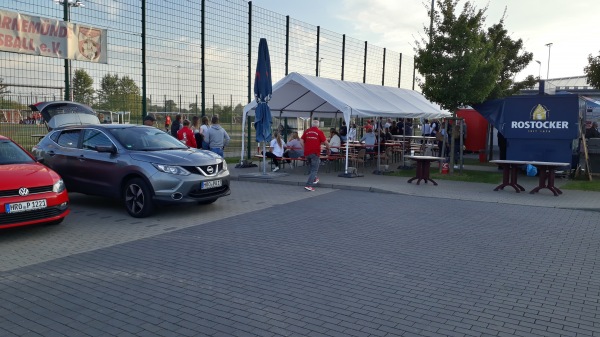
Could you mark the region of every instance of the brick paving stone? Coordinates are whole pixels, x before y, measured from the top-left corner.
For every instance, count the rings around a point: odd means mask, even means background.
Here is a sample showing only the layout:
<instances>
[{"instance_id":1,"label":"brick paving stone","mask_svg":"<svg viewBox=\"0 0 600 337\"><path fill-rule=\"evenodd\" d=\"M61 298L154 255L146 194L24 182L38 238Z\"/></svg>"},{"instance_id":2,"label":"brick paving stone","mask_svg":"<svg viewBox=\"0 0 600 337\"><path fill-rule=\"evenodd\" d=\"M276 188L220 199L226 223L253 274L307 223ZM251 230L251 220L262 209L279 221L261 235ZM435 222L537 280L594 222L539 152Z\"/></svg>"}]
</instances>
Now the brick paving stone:
<instances>
[{"instance_id":1,"label":"brick paving stone","mask_svg":"<svg viewBox=\"0 0 600 337\"><path fill-rule=\"evenodd\" d=\"M112 335L226 335L323 335L327 336L448 335L591 336L600 328L596 271L596 244L600 239L596 213L578 210L448 199L435 199L436 209L445 209L443 221L429 221L422 216L431 210L431 198L322 188L318 194L251 207L227 216L229 204L211 206L203 213L182 211L183 226L165 232L167 217L161 216L160 232L129 220L106 224L105 231L116 230L123 238L104 245L77 250L68 242L68 254L45 258L31 254L13 267L5 263L0 269L0 331L18 336L27 334L23 327L37 320L40 334L45 327L65 336L94 335L100 331ZM298 193L297 186L237 182L250 193L253 187L271 196ZM341 217L330 209L350 210L349 217ZM98 238L99 228L82 227ZM175 220L178 212L166 211Z\"/></svg>"}]
</instances>

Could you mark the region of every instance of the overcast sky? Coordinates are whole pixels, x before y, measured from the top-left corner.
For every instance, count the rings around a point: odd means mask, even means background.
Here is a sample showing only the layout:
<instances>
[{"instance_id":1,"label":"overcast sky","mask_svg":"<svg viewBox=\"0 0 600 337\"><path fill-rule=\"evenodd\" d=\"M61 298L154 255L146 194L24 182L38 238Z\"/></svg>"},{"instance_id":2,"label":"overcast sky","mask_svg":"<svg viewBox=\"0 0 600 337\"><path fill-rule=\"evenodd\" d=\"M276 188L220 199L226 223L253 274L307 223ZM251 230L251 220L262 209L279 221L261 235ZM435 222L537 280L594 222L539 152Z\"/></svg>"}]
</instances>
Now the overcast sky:
<instances>
[{"instance_id":1,"label":"overcast sky","mask_svg":"<svg viewBox=\"0 0 600 337\"><path fill-rule=\"evenodd\" d=\"M525 50L534 54L534 60L540 61L541 66L534 61L516 78L520 79L529 74L546 78L548 70L549 48L550 54L549 78L581 76L589 54L596 56L600 54L600 24L597 16L600 11L600 0L573 0L567 1L547 0L472 0L470 2L480 9L488 5L486 27L498 22L506 9L505 26L515 40L519 38L523 40ZM414 42L423 32L423 25L429 25L429 19L423 1L430 4L430 0L307 0L300 1L284 0L252 0L253 5L273 11L313 25L319 25L324 29L339 33L399 52L414 54ZM461 0L460 8L466 2ZM551 48L545 45L552 42Z\"/></svg>"}]
</instances>

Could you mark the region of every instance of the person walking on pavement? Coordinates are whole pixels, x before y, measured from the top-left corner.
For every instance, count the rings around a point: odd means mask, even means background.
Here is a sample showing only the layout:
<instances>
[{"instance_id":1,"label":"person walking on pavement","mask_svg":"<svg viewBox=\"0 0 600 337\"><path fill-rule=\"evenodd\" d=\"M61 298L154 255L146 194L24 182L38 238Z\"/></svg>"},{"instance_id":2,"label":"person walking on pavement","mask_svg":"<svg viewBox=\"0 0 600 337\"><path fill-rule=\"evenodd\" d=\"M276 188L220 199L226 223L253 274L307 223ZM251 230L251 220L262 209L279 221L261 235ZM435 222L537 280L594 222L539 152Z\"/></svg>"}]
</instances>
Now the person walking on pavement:
<instances>
[{"instance_id":1,"label":"person walking on pavement","mask_svg":"<svg viewBox=\"0 0 600 337\"><path fill-rule=\"evenodd\" d=\"M306 130L303 134L301 138L304 150L305 157L307 162L310 167L310 173L305 188L308 191L313 191L315 190L313 186L320 182L317 176L320 163L320 158L321 146L322 144L326 146L326 154L330 155L330 146L323 132L318 128L319 124L319 120L312 120L312 127Z\"/></svg>"}]
</instances>

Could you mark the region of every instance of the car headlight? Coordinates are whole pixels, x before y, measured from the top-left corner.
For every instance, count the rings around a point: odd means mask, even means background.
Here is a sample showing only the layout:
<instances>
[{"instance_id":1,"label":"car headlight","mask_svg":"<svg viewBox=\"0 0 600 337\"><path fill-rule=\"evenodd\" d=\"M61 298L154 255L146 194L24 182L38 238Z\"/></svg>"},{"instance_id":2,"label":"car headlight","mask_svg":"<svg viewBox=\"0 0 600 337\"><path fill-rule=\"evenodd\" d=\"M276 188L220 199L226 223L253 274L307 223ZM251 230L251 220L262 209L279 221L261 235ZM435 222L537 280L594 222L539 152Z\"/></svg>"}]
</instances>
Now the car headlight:
<instances>
[{"instance_id":1,"label":"car headlight","mask_svg":"<svg viewBox=\"0 0 600 337\"><path fill-rule=\"evenodd\" d=\"M223 158L221 161L223 165L223 170L227 170L227 163ZM218 160L217 163L218 164L220 164Z\"/></svg>"},{"instance_id":2,"label":"car headlight","mask_svg":"<svg viewBox=\"0 0 600 337\"><path fill-rule=\"evenodd\" d=\"M59 179L58 181L53 184L53 186L52 191L56 193L60 193L64 191L65 189L65 185L62 179Z\"/></svg>"},{"instance_id":3,"label":"car headlight","mask_svg":"<svg viewBox=\"0 0 600 337\"><path fill-rule=\"evenodd\" d=\"M174 166L162 164L153 164L159 171L170 174L179 175L190 175L190 172L179 166Z\"/></svg>"}]
</instances>

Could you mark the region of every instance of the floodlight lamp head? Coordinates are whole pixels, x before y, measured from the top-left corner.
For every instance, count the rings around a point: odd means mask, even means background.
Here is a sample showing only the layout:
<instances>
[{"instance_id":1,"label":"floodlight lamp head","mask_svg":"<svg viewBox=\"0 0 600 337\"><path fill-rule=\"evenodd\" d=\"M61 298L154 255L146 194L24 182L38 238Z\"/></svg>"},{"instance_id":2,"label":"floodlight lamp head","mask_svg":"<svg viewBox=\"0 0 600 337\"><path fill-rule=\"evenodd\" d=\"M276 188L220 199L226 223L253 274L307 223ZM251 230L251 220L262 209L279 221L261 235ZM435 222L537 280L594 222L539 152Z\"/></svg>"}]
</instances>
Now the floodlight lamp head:
<instances>
[{"instance_id":1,"label":"floodlight lamp head","mask_svg":"<svg viewBox=\"0 0 600 337\"><path fill-rule=\"evenodd\" d=\"M535 62L541 65L541 61L537 60L535 60Z\"/></svg>"}]
</instances>

